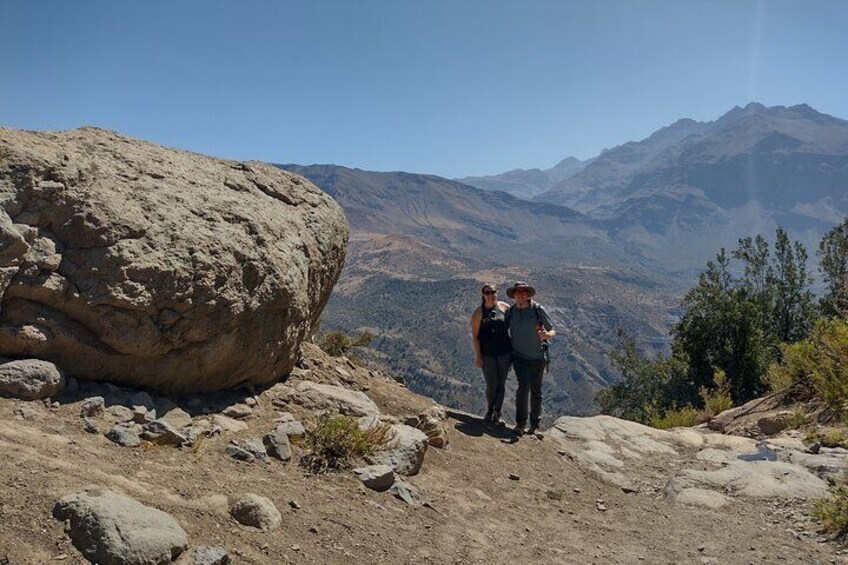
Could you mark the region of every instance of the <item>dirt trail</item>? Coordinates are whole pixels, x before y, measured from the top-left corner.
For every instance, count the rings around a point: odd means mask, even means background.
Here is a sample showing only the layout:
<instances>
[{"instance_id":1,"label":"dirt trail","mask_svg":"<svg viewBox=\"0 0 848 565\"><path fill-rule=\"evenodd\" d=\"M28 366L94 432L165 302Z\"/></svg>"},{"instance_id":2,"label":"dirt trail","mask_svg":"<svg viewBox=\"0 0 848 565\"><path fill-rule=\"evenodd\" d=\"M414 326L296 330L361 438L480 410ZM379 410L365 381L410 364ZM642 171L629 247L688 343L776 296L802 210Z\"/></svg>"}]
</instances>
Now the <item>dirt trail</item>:
<instances>
[{"instance_id":1,"label":"dirt trail","mask_svg":"<svg viewBox=\"0 0 848 565\"><path fill-rule=\"evenodd\" d=\"M189 534L190 547L221 544L238 564L312 563L317 564L480 564L532 562L541 564L720 563L847 563L834 544L816 542L817 536L796 538L769 503L741 500L729 507L714 511L671 504L659 494L628 493L596 479L559 453L556 441L524 437L517 441L508 430L486 431L476 419L461 413L449 413L450 445L445 449L429 448L421 473L408 480L430 499L431 506L410 507L386 493L368 491L349 472L310 477L296 463L246 464L227 457L223 450L231 438L261 435L273 428L275 394L287 383L260 393L257 414L246 421L251 430L204 440L197 449L119 447L101 435L83 432L77 401L49 409L40 404L0 399L0 563L5 555L9 564L85 563L50 513L55 500L93 482L105 486L172 514ZM412 414L432 404L386 379L369 376L365 370L352 370L347 385L367 392L386 414ZM265 534L240 526L227 515L226 497L251 492L270 498L283 514L283 528ZM327 367L312 369L312 377L332 383ZM24 406L33 411L28 420L14 414ZM297 415L308 423L310 414L302 412ZM295 459L304 451L295 445Z\"/></svg>"}]
</instances>

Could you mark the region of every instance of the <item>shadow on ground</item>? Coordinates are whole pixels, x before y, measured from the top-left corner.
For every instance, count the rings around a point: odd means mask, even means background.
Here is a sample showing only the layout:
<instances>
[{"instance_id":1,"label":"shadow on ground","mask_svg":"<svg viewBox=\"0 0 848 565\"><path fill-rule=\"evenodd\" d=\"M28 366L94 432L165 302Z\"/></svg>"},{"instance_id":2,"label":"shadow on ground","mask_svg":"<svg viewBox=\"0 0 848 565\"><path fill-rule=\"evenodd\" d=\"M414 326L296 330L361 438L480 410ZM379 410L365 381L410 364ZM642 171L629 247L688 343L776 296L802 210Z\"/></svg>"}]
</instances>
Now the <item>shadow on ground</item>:
<instances>
[{"instance_id":1,"label":"shadow on ground","mask_svg":"<svg viewBox=\"0 0 848 565\"><path fill-rule=\"evenodd\" d=\"M517 441L518 436L509 428L505 425L495 425L485 422L481 417L464 412L448 409L447 408L446 413L448 417L457 421L454 427L459 432L472 437L479 437L484 435L488 435L502 440Z\"/></svg>"}]
</instances>

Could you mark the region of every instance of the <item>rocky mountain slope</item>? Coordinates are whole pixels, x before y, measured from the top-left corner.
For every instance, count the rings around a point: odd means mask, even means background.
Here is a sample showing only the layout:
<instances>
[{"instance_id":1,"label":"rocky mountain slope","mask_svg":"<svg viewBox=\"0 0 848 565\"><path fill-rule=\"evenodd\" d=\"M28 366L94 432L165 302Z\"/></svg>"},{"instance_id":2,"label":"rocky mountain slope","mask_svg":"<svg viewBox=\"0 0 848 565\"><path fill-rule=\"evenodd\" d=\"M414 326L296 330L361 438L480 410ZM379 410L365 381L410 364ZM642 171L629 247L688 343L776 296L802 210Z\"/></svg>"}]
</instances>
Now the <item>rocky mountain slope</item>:
<instances>
[{"instance_id":1,"label":"rocky mountain slope","mask_svg":"<svg viewBox=\"0 0 848 565\"><path fill-rule=\"evenodd\" d=\"M82 556L119 554L124 558L100 563L168 563L189 564L366 563L499 564L532 559L539 563L845 563L836 545L822 542L806 512L808 497L821 496L826 468L813 472L819 456L844 466L844 449L810 456L796 439L771 439L765 452L755 441L695 428L663 432L607 417L560 419L544 437L517 437L502 428L486 429L474 415L442 410L387 377L330 357L308 343L290 379L263 389L167 397L116 385L69 381L67 387L51 399L27 401L0 398L0 451L7 463L0 467L0 561L22 565L92 562ZM418 446L385 459L395 486L386 491L363 474L344 471L314 475L297 463L308 451L302 434L317 424L319 415L328 410L383 423L425 442L387 444L381 453L396 453L402 445ZM161 431L136 445L118 443L136 429ZM403 467L405 461L418 461L419 470ZM411 426L429 422L426 434Z\"/></svg>"},{"instance_id":2,"label":"rocky mountain slope","mask_svg":"<svg viewBox=\"0 0 848 565\"><path fill-rule=\"evenodd\" d=\"M806 105L766 107L755 102L743 108L737 107L710 123L684 119L661 129L642 141L626 143L602 153L581 171L565 179L535 199L570 206L594 218L608 220L617 240L670 269L691 268L688 257L702 258L720 246L731 246L739 236L771 232L777 224L813 244L820 235L848 213L848 122L819 112Z\"/></svg>"}]
</instances>

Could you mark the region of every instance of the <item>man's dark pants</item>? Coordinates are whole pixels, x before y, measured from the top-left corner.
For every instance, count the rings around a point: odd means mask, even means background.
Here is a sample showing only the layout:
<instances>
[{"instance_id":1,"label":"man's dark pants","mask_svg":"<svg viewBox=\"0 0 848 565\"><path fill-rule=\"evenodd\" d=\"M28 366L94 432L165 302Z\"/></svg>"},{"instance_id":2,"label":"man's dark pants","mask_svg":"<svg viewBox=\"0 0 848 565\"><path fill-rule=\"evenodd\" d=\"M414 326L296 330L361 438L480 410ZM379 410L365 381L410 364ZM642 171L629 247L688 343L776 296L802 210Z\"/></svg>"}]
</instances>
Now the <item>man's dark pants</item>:
<instances>
[{"instance_id":1,"label":"man's dark pants","mask_svg":"<svg viewBox=\"0 0 848 565\"><path fill-rule=\"evenodd\" d=\"M542 411L542 383L545 367L545 361L526 359L514 354L513 361L513 366L518 382L518 388L516 394L516 424L523 427L527 423L528 409L528 395L530 403L530 427L538 427Z\"/></svg>"}]
</instances>

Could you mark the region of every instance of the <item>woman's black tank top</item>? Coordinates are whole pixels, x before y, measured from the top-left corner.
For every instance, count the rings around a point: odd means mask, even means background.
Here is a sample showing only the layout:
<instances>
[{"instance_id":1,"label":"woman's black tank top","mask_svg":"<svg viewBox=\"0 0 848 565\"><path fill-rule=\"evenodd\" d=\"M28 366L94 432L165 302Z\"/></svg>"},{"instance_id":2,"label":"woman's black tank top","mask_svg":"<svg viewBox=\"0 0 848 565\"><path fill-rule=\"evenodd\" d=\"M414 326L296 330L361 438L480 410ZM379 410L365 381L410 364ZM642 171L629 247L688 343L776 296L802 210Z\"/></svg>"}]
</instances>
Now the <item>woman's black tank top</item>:
<instances>
[{"instance_id":1,"label":"woman's black tank top","mask_svg":"<svg viewBox=\"0 0 848 565\"><path fill-rule=\"evenodd\" d=\"M511 353L511 343L508 331L508 326L505 318L505 314L496 305L492 308L488 310L485 306L481 306L482 312L481 326L478 335L480 343L482 355L489 356L499 356Z\"/></svg>"}]
</instances>

